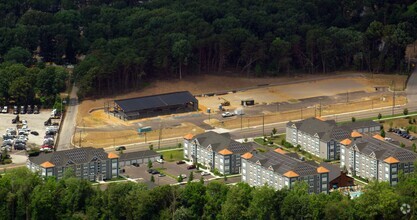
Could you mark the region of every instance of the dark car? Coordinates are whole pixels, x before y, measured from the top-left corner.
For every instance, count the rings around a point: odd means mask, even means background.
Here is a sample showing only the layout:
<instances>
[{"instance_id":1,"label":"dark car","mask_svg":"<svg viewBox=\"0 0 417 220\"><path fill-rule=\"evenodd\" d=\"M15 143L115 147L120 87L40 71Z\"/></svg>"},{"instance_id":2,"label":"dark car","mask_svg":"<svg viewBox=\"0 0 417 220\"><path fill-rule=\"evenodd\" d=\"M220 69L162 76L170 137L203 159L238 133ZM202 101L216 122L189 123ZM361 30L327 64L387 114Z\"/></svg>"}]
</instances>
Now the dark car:
<instances>
[{"instance_id":1,"label":"dark car","mask_svg":"<svg viewBox=\"0 0 417 220\"><path fill-rule=\"evenodd\" d=\"M40 134L36 131L31 131L30 133L33 135L38 136Z\"/></svg>"},{"instance_id":2,"label":"dark car","mask_svg":"<svg viewBox=\"0 0 417 220\"><path fill-rule=\"evenodd\" d=\"M29 104L27 107L27 114L33 114L33 110L31 106Z\"/></svg>"},{"instance_id":3,"label":"dark car","mask_svg":"<svg viewBox=\"0 0 417 220\"><path fill-rule=\"evenodd\" d=\"M18 108L18 106L14 106L13 110L13 114L18 114L19 113Z\"/></svg>"},{"instance_id":4,"label":"dark car","mask_svg":"<svg viewBox=\"0 0 417 220\"><path fill-rule=\"evenodd\" d=\"M196 167L195 165L191 165L187 166L187 168L188 170L193 169L197 168Z\"/></svg>"},{"instance_id":5,"label":"dark car","mask_svg":"<svg viewBox=\"0 0 417 220\"><path fill-rule=\"evenodd\" d=\"M39 114L39 109L37 105L34 105L33 113L35 114Z\"/></svg>"},{"instance_id":6,"label":"dark car","mask_svg":"<svg viewBox=\"0 0 417 220\"><path fill-rule=\"evenodd\" d=\"M116 151L119 151L126 150L126 147L124 146L120 146L116 148Z\"/></svg>"},{"instance_id":7,"label":"dark car","mask_svg":"<svg viewBox=\"0 0 417 220\"><path fill-rule=\"evenodd\" d=\"M151 173L155 170L151 169L148 169L147 172L149 173Z\"/></svg>"},{"instance_id":8,"label":"dark car","mask_svg":"<svg viewBox=\"0 0 417 220\"><path fill-rule=\"evenodd\" d=\"M51 118L50 118L44 122L44 126L50 126L51 124Z\"/></svg>"},{"instance_id":9,"label":"dark car","mask_svg":"<svg viewBox=\"0 0 417 220\"><path fill-rule=\"evenodd\" d=\"M20 109L20 114L26 114L26 111L25 106L21 106Z\"/></svg>"},{"instance_id":10,"label":"dark car","mask_svg":"<svg viewBox=\"0 0 417 220\"><path fill-rule=\"evenodd\" d=\"M16 118L12 119L12 124L16 124L17 122Z\"/></svg>"},{"instance_id":11,"label":"dark car","mask_svg":"<svg viewBox=\"0 0 417 220\"><path fill-rule=\"evenodd\" d=\"M26 149L26 145L23 143L18 143L14 145L14 149L17 150L25 150Z\"/></svg>"},{"instance_id":12,"label":"dark car","mask_svg":"<svg viewBox=\"0 0 417 220\"><path fill-rule=\"evenodd\" d=\"M137 163L132 163L133 166L138 167L139 167L139 164Z\"/></svg>"},{"instance_id":13,"label":"dark car","mask_svg":"<svg viewBox=\"0 0 417 220\"><path fill-rule=\"evenodd\" d=\"M155 174L159 174L161 173L157 170L154 170L150 173L154 175Z\"/></svg>"},{"instance_id":14,"label":"dark car","mask_svg":"<svg viewBox=\"0 0 417 220\"><path fill-rule=\"evenodd\" d=\"M183 161L177 161L176 163L177 165L186 163Z\"/></svg>"}]
</instances>

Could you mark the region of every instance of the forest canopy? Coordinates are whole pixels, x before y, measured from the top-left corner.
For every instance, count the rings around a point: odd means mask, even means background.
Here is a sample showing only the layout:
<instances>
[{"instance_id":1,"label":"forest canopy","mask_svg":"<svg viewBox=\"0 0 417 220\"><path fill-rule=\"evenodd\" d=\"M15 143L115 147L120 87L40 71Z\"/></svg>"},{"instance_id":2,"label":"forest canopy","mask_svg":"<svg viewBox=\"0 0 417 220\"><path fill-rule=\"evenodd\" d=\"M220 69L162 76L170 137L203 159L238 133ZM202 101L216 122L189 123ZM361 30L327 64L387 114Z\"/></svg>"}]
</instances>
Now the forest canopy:
<instances>
[{"instance_id":1,"label":"forest canopy","mask_svg":"<svg viewBox=\"0 0 417 220\"><path fill-rule=\"evenodd\" d=\"M0 11L0 53L4 60L19 62L28 65L36 61L31 57L39 57L45 62L54 62L58 64L79 63L76 67L74 78L80 88L80 96L98 95L126 89L139 87L143 78L167 77L178 78L188 74L208 73L229 71L259 76L288 74L293 72L326 73L338 70L356 70L376 72L402 72L406 71L405 47L416 39L417 17L417 3L409 0L392 1L308 0L194 0L154 0L149 2L134 0L0 0Z\"/></svg>"},{"instance_id":2,"label":"forest canopy","mask_svg":"<svg viewBox=\"0 0 417 220\"><path fill-rule=\"evenodd\" d=\"M44 179L24 168L7 171L0 179L0 219L46 219L50 220L59 219L116 219L120 220L129 219L168 219L181 220L204 219L210 220L221 219L229 220L274 219L385 219L414 219L417 215L416 211L417 177L415 173L402 177L397 186L391 187L388 182L381 182L373 181L365 187L364 193L360 197L353 199L338 192L314 194L308 194L308 184L296 184L292 190L285 189L277 191L270 186L251 187L245 183L230 185L215 181L205 184L201 181L188 183L184 186L173 186L165 185L149 189L143 184L133 183L129 181L122 183L111 183L103 190L87 181L74 178L70 173L66 173L64 179L58 181L53 178Z\"/></svg>"}]
</instances>

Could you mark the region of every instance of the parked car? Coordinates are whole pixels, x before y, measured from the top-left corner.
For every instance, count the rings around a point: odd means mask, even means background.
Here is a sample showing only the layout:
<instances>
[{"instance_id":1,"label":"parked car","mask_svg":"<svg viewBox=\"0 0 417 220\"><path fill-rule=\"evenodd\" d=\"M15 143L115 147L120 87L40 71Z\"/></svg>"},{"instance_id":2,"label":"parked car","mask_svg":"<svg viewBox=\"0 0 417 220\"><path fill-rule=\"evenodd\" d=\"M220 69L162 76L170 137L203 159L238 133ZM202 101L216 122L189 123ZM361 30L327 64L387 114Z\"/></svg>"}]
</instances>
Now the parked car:
<instances>
[{"instance_id":1,"label":"parked car","mask_svg":"<svg viewBox=\"0 0 417 220\"><path fill-rule=\"evenodd\" d=\"M20 114L26 114L26 111L25 106L21 106L20 109Z\"/></svg>"},{"instance_id":2,"label":"parked car","mask_svg":"<svg viewBox=\"0 0 417 220\"><path fill-rule=\"evenodd\" d=\"M27 125L27 120L22 120L22 124L25 125Z\"/></svg>"},{"instance_id":3,"label":"parked car","mask_svg":"<svg viewBox=\"0 0 417 220\"><path fill-rule=\"evenodd\" d=\"M1 112L4 113L8 113L8 106L4 106L4 107Z\"/></svg>"},{"instance_id":4,"label":"parked car","mask_svg":"<svg viewBox=\"0 0 417 220\"><path fill-rule=\"evenodd\" d=\"M34 105L33 113L35 114L39 114L39 109L37 105Z\"/></svg>"},{"instance_id":5,"label":"parked car","mask_svg":"<svg viewBox=\"0 0 417 220\"><path fill-rule=\"evenodd\" d=\"M18 106L14 106L13 110L13 114L17 115L19 113L18 108Z\"/></svg>"},{"instance_id":6,"label":"parked car","mask_svg":"<svg viewBox=\"0 0 417 220\"><path fill-rule=\"evenodd\" d=\"M132 163L133 166L138 167L139 167L139 163Z\"/></svg>"},{"instance_id":7,"label":"parked car","mask_svg":"<svg viewBox=\"0 0 417 220\"><path fill-rule=\"evenodd\" d=\"M12 124L16 124L17 123L17 119L15 118L12 119Z\"/></svg>"},{"instance_id":8,"label":"parked car","mask_svg":"<svg viewBox=\"0 0 417 220\"><path fill-rule=\"evenodd\" d=\"M120 146L116 148L116 151L119 151L126 150L126 147L124 146Z\"/></svg>"},{"instance_id":9,"label":"parked car","mask_svg":"<svg viewBox=\"0 0 417 220\"><path fill-rule=\"evenodd\" d=\"M165 174L161 173L157 176L162 177L167 176Z\"/></svg>"},{"instance_id":10,"label":"parked car","mask_svg":"<svg viewBox=\"0 0 417 220\"><path fill-rule=\"evenodd\" d=\"M410 135L409 140L415 140L416 138L414 136Z\"/></svg>"},{"instance_id":11,"label":"parked car","mask_svg":"<svg viewBox=\"0 0 417 220\"><path fill-rule=\"evenodd\" d=\"M207 172L202 171L204 172L201 172L201 176L207 176L211 174Z\"/></svg>"},{"instance_id":12,"label":"parked car","mask_svg":"<svg viewBox=\"0 0 417 220\"><path fill-rule=\"evenodd\" d=\"M222 113L222 116L223 118L230 117L234 116L235 114L231 112L226 112Z\"/></svg>"},{"instance_id":13,"label":"parked car","mask_svg":"<svg viewBox=\"0 0 417 220\"><path fill-rule=\"evenodd\" d=\"M33 135L38 136L40 134L36 131L31 131L30 133Z\"/></svg>"},{"instance_id":14,"label":"parked car","mask_svg":"<svg viewBox=\"0 0 417 220\"><path fill-rule=\"evenodd\" d=\"M163 163L164 163L163 159L162 160L161 158L156 160L157 162L162 164Z\"/></svg>"},{"instance_id":15,"label":"parked car","mask_svg":"<svg viewBox=\"0 0 417 220\"><path fill-rule=\"evenodd\" d=\"M178 165L186 163L183 161L177 161L176 164Z\"/></svg>"},{"instance_id":16,"label":"parked car","mask_svg":"<svg viewBox=\"0 0 417 220\"><path fill-rule=\"evenodd\" d=\"M153 171L153 169L148 169L147 171L148 173L152 173Z\"/></svg>"},{"instance_id":17,"label":"parked car","mask_svg":"<svg viewBox=\"0 0 417 220\"><path fill-rule=\"evenodd\" d=\"M26 145L22 143L17 143L19 144L15 144L14 147L15 150L25 150L26 149Z\"/></svg>"},{"instance_id":18,"label":"parked car","mask_svg":"<svg viewBox=\"0 0 417 220\"><path fill-rule=\"evenodd\" d=\"M195 165L191 165L187 166L187 168L188 170L193 169L197 168L196 167Z\"/></svg>"},{"instance_id":19,"label":"parked car","mask_svg":"<svg viewBox=\"0 0 417 220\"><path fill-rule=\"evenodd\" d=\"M51 124L51 118L50 118L44 122L44 126L50 126Z\"/></svg>"},{"instance_id":20,"label":"parked car","mask_svg":"<svg viewBox=\"0 0 417 220\"><path fill-rule=\"evenodd\" d=\"M27 114L33 114L33 110L31 106L29 104L27 107Z\"/></svg>"},{"instance_id":21,"label":"parked car","mask_svg":"<svg viewBox=\"0 0 417 220\"><path fill-rule=\"evenodd\" d=\"M181 177L180 176L184 179L185 178L187 178L186 174L180 174L177 178Z\"/></svg>"},{"instance_id":22,"label":"parked car","mask_svg":"<svg viewBox=\"0 0 417 220\"><path fill-rule=\"evenodd\" d=\"M157 170L154 170L150 173L154 175L155 174L159 174L161 173Z\"/></svg>"}]
</instances>

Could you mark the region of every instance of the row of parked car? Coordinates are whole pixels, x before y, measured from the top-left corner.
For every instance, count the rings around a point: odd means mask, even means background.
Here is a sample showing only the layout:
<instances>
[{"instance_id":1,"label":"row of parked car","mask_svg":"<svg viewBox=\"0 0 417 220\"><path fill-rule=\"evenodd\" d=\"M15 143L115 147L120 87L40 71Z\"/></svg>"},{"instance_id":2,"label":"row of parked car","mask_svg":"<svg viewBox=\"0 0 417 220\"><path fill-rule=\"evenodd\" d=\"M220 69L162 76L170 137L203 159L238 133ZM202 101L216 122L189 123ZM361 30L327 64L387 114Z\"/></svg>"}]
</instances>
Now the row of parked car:
<instances>
[{"instance_id":1,"label":"row of parked car","mask_svg":"<svg viewBox=\"0 0 417 220\"><path fill-rule=\"evenodd\" d=\"M13 105L13 114L39 114L39 107L36 105L35 104L32 108L32 105L22 106L24 105L20 106L21 107L15 105L14 107ZM9 113L9 107L7 106L2 106L4 107L0 107L1 111L1 113Z\"/></svg>"},{"instance_id":2,"label":"row of parked car","mask_svg":"<svg viewBox=\"0 0 417 220\"><path fill-rule=\"evenodd\" d=\"M389 132L393 132L398 135L406 139L410 140L414 140L417 138L413 136L408 133L407 130L400 128L395 128L393 129L389 129Z\"/></svg>"},{"instance_id":3,"label":"row of parked car","mask_svg":"<svg viewBox=\"0 0 417 220\"><path fill-rule=\"evenodd\" d=\"M12 147L15 150L30 150L27 146L27 142L29 138L29 134L36 135L34 136L39 135L37 131L31 131L27 124L27 120L22 120L22 123L19 127L15 128L7 128L5 134L3 134L3 138L2 149L3 150L11 151Z\"/></svg>"}]
</instances>

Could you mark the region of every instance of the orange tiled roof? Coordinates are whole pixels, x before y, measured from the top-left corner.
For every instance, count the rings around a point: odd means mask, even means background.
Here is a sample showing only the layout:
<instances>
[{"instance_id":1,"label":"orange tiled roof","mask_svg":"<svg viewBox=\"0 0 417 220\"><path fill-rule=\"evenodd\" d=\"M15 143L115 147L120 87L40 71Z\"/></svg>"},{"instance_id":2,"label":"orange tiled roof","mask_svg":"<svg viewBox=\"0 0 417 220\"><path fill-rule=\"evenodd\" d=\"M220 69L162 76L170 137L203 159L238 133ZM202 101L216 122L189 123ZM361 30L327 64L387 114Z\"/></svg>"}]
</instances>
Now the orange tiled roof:
<instances>
[{"instance_id":1,"label":"orange tiled roof","mask_svg":"<svg viewBox=\"0 0 417 220\"><path fill-rule=\"evenodd\" d=\"M243 153L242 158L246 159L249 159L253 157L253 155L249 152L248 152L244 154Z\"/></svg>"},{"instance_id":2,"label":"orange tiled roof","mask_svg":"<svg viewBox=\"0 0 417 220\"><path fill-rule=\"evenodd\" d=\"M352 139L353 138L362 137L362 136L359 132L355 131L354 130L351 134Z\"/></svg>"},{"instance_id":3,"label":"orange tiled roof","mask_svg":"<svg viewBox=\"0 0 417 220\"><path fill-rule=\"evenodd\" d=\"M45 162L39 165L42 167L45 168L51 168L55 166L55 165L48 161Z\"/></svg>"},{"instance_id":4,"label":"orange tiled roof","mask_svg":"<svg viewBox=\"0 0 417 220\"><path fill-rule=\"evenodd\" d=\"M293 171L289 171L283 174L283 175L290 178L297 177L299 177L299 175Z\"/></svg>"},{"instance_id":5,"label":"orange tiled roof","mask_svg":"<svg viewBox=\"0 0 417 220\"><path fill-rule=\"evenodd\" d=\"M397 163L400 161L395 158L391 156L391 157L386 158L384 161L385 162L389 164Z\"/></svg>"},{"instance_id":6,"label":"orange tiled roof","mask_svg":"<svg viewBox=\"0 0 417 220\"><path fill-rule=\"evenodd\" d=\"M385 141L385 140L381 135L377 134L372 137L379 140Z\"/></svg>"},{"instance_id":7,"label":"orange tiled roof","mask_svg":"<svg viewBox=\"0 0 417 220\"><path fill-rule=\"evenodd\" d=\"M193 139L194 136L190 133L186 135L185 134L184 139L189 140Z\"/></svg>"},{"instance_id":8,"label":"orange tiled roof","mask_svg":"<svg viewBox=\"0 0 417 220\"><path fill-rule=\"evenodd\" d=\"M322 166L321 166L317 168L317 172L320 173L326 173L331 172L329 170Z\"/></svg>"},{"instance_id":9,"label":"orange tiled roof","mask_svg":"<svg viewBox=\"0 0 417 220\"><path fill-rule=\"evenodd\" d=\"M324 121L326 120L321 117L317 116L316 119L323 121Z\"/></svg>"},{"instance_id":10,"label":"orange tiled roof","mask_svg":"<svg viewBox=\"0 0 417 220\"><path fill-rule=\"evenodd\" d=\"M232 152L231 151L227 149L224 149L218 152L218 153L222 155L229 155L234 153Z\"/></svg>"},{"instance_id":11,"label":"orange tiled roof","mask_svg":"<svg viewBox=\"0 0 417 220\"><path fill-rule=\"evenodd\" d=\"M349 139L345 139L340 142L340 143L346 146L350 144L351 144L352 141Z\"/></svg>"},{"instance_id":12,"label":"orange tiled roof","mask_svg":"<svg viewBox=\"0 0 417 220\"><path fill-rule=\"evenodd\" d=\"M109 160L110 159L120 158L119 157L117 154L113 153L109 153L108 156Z\"/></svg>"},{"instance_id":13,"label":"orange tiled roof","mask_svg":"<svg viewBox=\"0 0 417 220\"><path fill-rule=\"evenodd\" d=\"M281 154L286 154L286 152L280 148L276 148L274 151Z\"/></svg>"}]
</instances>

